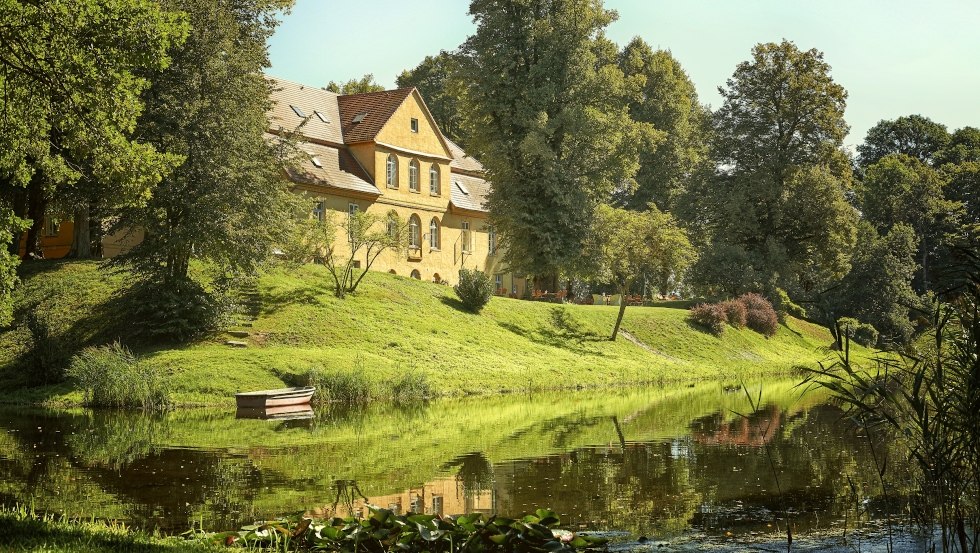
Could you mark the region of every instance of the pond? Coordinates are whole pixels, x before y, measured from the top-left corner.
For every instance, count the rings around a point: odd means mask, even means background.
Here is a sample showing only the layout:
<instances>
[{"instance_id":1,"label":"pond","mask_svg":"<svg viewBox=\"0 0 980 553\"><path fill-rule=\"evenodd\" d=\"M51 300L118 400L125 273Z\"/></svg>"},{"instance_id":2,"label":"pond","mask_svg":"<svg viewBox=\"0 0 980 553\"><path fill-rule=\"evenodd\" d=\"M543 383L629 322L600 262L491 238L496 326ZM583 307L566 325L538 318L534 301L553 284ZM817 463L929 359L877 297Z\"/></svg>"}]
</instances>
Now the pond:
<instances>
[{"instance_id":1,"label":"pond","mask_svg":"<svg viewBox=\"0 0 980 553\"><path fill-rule=\"evenodd\" d=\"M560 514L565 527L624 531L665 540L693 530L710 535L745 535L778 530L789 516L798 534L839 529L858 516L873 518L887 505L880 500L869 445L819 391L804 393L790 380L747 385L754 397L761 392L761 408L753 412L740 386L711 383L673 389L648 388L442 400L411 406L373 405L361 409L320 408L311 418L292 420L242 419L232 410L185 410L157 416L86 411L0 411L0 504L19 504L70 515L123 520L141 527L180 532L194 526L210 529L233 529L253 521L303 512L321 517L364 512L368 503L395 510L445 514L479 511L512 515L547 506Z\"/></svg>"}]
</instances>

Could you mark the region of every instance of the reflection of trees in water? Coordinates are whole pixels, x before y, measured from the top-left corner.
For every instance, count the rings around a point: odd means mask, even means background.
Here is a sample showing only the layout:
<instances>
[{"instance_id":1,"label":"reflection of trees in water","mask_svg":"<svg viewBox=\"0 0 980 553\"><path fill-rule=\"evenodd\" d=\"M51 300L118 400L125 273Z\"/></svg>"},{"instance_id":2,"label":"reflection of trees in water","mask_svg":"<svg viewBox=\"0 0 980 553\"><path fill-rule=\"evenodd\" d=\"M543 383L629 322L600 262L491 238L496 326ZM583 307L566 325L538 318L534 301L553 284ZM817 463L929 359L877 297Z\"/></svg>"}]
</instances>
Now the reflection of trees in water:
<instances>
[{"instance_id":1,"label":"reflection of trees in water","mask_svg":"<svg viewBox=\"0 0 980 553\"><path fill-rule=\"evenodd\" d=\"M120 469L132 462L146 456L153 450L154 440L164 429L166 422L166 415L113 411L90 411L83 417L77 417L72 429L65 437L66 444L76 458L87 466L95 466L113 469Z\"/></svg>"},{"instance_id":2,"label":"reflection of trees in water","mask_svg":"<svg viewBox=\"0 0 980 553\"><path fill-rule=\"evenodd\" d=\"M440 468L446 472L458 466L456 476L462 485L464 494L470 497L475 497L493 487L494 477L493 467L489 460L480 452L472 452L454 459Z\"/></svg>"}]
</instances>

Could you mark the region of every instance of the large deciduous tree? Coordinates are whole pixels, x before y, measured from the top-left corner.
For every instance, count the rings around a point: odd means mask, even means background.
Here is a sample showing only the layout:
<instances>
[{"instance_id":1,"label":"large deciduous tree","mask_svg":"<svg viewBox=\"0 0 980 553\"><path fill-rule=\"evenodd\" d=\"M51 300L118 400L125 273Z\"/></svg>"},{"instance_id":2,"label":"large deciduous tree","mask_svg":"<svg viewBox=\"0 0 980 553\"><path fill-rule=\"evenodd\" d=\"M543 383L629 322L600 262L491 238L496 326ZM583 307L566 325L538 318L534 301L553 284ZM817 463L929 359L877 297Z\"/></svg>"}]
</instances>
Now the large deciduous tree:
<instances>
[{"instance_id":1,"label":"large deciduous tree","mask_svg":"<svg viewBox=\"0 0 980 553\"><path fill-rule=\"evenodd\" d=\"M3 99L3 116L0 120L0 261L0 325L9 317L9 296L21 233L26 228L27 256L40 255L38 239L49 203L84 174L92 177L91 187L106 181L125 182L113 195L114 205L143 202L148 188L166 171L171 161L148 145L132 140L130 134L142 107L139 95L148 83L138 73L166 66L168 47L181 40L186 30L178 14L163 11L157 3L146 0L50 0L43 2L1 0L0 7L0 93Z\"/></svg>"},{"instance_id":2,"label":"large deciduous tree","mask_svg":"<svg viewBox=\"0 0 980 553\"><path fill-rule=\"evenodd\" d=\"M649 125L632 121L628 104L638 91L638 82L626 79L615 63L615 49L608 49L602 33L617 15L603 8L599 0L472 0L469 8L478 28L461 49L466 58L465 74L471 85L467 96L468 148L482 160L494 185L488 200L491 220L507 240L506 256L513 270L541 276L554 275L571 264L580 254L596 204L607 200L618 186L630 186L639 166L638 152L651 146L656 134Z\"/></svg>"},{"instance_id":3,"label":"large deciduous tree","mask_svg":"<svg viewBox=\"0 0 980 553\"><path fill-rule=\"evenodd\" d=\"M843 117L847 92L830 77L830 67L817 50L802 51L789 41L756 45L752 60L741 63L724 87L718 88L725 101L714 117L713 153L718 169L709 186L702 187L700 202L691 217L710 235L710 246L700 257L692 277L708 295L733 295L747 291L762 291L775 298L776 288L783 288L797 298L813 293L846 274L855 238L856 211L844 200L850 185L850 162L842 151L842 141L848 129Z\"/></svg>"},{"instance_id":4,"label":"large deciduous tree","mask_svg":"<svg viewBox=\"0 0 980 553\"><path fill-rule=\"evenodd\" d=\"M955 232L959 225L962 205L945 197L946 182L941 173L918 159L904 154L890 154L867 168L858 195L863 216L883 234L898 224L906 224L913 228L917 238L920 268L918 282L919 292L930 290L930 269L934 260L948 241L947 235Z\"/></svg>"},{"instance_id":5,"label":"large deciduous tree","mask_svg":"<svg viewBox=\"0 0 980 553\"><path fill-rule=\"evenodd\" d=\"M857 146L858 159L862 167L867 167L892 154L903 154L917 159L925 164L932 164L934 155L949 143L950 137L945 126L920 115L901 116L894 120L882 120L869 130L863 144Z\"/></svg>"},{"instance_id":6,"label":"large deciduous tree","mask_svg":"<svg viewBox=\"0 0 980 553\"><path fill-rule=\"evenodd\" d=\"M283 220L292 214L290 193L273 146L264 137L270 85L261 72L268 64L266 41L274 29L276 12L292 5L290 0L161 0L166 7L187 12L192 27L186 44L173 51L171 67L149 75L153 85L144 94L146 109L139 122L138 135L161 150L182 156L183 162L155 188L145 207L127 211L120 225L145 230L143 241L123 258L152 290L163 288L175 295L201 292L187 274L192 257L208 261L224 271L251 271L282 238Z\"/></svg>"},{"instance_id":7,"label":"large deciduous tree","mask_svg":"<svg viewBox=\"0 0 980 553\"><path fill-rule=\"evenodd\" d=\"M688 183L706 164L708 157L707 129L710 115L707 109L699 103L694 85L677 60L667 51L655 51L640 38L634 38L619 55L619 65L627 77L641 76L644 81L640 96L630 103L630 113L634 120L644 122L665 133L665 140L654 149L644 149L641 154L640 168L636 176L636 190L618 190L617 203L633 209L644 210L651 201L661 210L673 211L676 200L686 192Z\"/></svg>"}]
</instances>

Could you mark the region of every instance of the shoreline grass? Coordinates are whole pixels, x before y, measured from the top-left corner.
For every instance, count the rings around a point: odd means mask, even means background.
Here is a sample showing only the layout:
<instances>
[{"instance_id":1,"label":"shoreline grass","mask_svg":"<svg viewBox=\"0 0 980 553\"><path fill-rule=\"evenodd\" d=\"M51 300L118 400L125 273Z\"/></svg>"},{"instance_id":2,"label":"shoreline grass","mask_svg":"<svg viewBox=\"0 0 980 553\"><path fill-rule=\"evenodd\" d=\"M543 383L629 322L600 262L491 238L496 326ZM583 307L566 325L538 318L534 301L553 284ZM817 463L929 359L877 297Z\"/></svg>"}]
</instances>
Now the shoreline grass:
<instances>
[{"instance_id":1,"label":"shoreline grass","mask_svg":"<svg viewBox=\"0 0 980 553\"><path fill-rule=\"evenodd\" d=\"M0 331L0 389L18 393L4 394L2 402L79 405L83 397L69 385L29 386L22 366L32 338L22 320L28 312L45 317L52 339L71 351L120 339L142 357L140 361L166 378L174 405L232 405L235 392L286 386L313 372L321 376L359 374L358 385L373 399L393 400L404 393L393 386L408 374L426 385L417 387L429 396L461 396L587 388L612 389L630 385L729 380L793 374L798 365L811 365L832 356L830 333L816 325L790 317L771 339L747 329L730 328L718 338L690 323L687 310L664 307L628 307L618 341L606 340L616 316L616 307L554 304L494 297L480 315L464 310L450 287L377 272L368 274L357 294L341 300L333 296L324 268L311 265L288 271L274 267L258 278L252 314L228 329L249 333L244 339L222 333L182 346L142 346L125 343L126 322L119 317L116 298L128 275L101 271L97 262L36 262L27 267L15 296L19 319L11 328ZM224 344L229 338L244 341L248 347L235 349Z\"/></svg>"}]
</instances>

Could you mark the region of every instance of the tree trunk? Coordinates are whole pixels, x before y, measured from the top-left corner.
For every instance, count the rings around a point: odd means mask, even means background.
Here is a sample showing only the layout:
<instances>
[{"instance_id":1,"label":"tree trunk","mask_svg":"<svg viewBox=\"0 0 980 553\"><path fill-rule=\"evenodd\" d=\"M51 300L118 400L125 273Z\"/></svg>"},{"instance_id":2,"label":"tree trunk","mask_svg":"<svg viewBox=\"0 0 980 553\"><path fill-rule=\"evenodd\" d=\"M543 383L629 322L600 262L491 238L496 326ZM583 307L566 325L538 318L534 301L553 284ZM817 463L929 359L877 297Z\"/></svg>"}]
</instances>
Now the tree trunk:
<instances>
[{"instance_id":1,"label":"tree trunk","mask_svg":"<svg viewBox=\"0 0 980 553\"><path fill-rule=\"evenodd\" d=\"M18 186L14 186L12 191L11 208L15 216L23 219L27 217L27 198L26 189ZM19 231L15 233L11 242L8 246L8 253L13 256L20 258L20 245L24 237L25 231Z\"/></svg>"},{"instance_id":2,"label":"tree trunk","mask_svg":"<svg viewBox=\"0 0 980 553\"><path fill-rule=\"evenodd\" d=\"M43 252L40 245L40 237L44 227L44 219L47 202L44 192L42 178L39 173L35 172L28 185L27 217L31 220L31 225L26 232L26 245L23 259L43 259Z\"/></svg>"},{"instance_id":3,"label":"tree trunk","mask_svg":"<svg viewBox=\"0 0 980 553\"><path fill-rule=\"evenodd\" d=\"M627 303L626 298L629 286L624 284L620 286L620 302L618 314L614 328L609 340L611 341L615 341L618 335L619 330L625 311Z\"/></svg>"},{"instance_id":4,"label":"tree trunk","mask_svg":"<svg viewBox=\"0 0 980 553\"><path fill-rule=\"evenodd\" d=\"M91 232L90 207L87 202L74 211L73 226L73 238L71 247L67 257L82 259L89 259L93 257L91 245Z\"/></svg>"}]
</instances>

